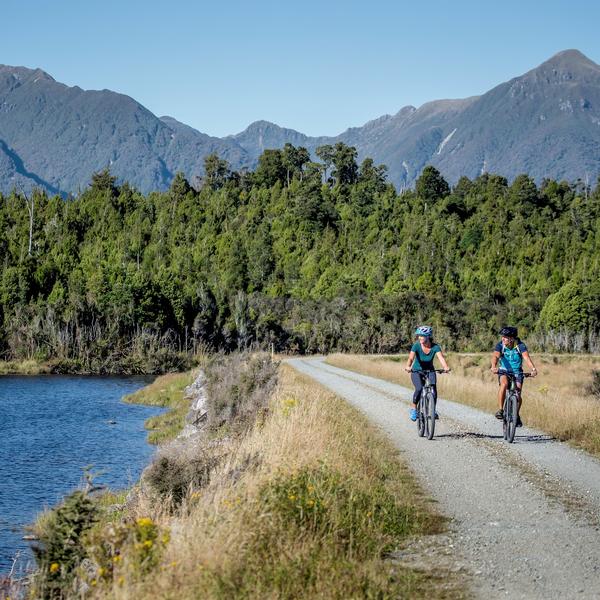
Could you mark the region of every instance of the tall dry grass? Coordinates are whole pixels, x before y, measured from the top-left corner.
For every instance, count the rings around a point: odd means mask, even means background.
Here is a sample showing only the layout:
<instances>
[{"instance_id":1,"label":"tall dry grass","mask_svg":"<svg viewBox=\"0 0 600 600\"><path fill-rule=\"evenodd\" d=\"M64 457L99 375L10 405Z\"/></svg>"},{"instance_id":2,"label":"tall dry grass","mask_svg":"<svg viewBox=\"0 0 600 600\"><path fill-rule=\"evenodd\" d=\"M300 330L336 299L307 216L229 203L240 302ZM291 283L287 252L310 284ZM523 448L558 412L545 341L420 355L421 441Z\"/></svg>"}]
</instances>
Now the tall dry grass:
<instances>
[{"instance_id":1,"label":"tall dry grass","mask_svg":"<svg viewBox=\"0 0 600 600\"><path fill-rule=\"evenodd\" d=\"M124 568L117 568L107 582L97 583L91 594L96 598L138 599L143 598L320 598L463 597L460 587L436 586L446 574L434 569L431 573L417 572L385 559L385 554L411 535L439 532L443 524L390 443L346 403L284 365L280 367L280 380L267 415L243 436L215 440L221 454L226 456L203 489L190 488L176 516L146 498L132 508L131 517L148 516L163 531L170 531L170 538L158 566L142 578Z\"/></svg>"},{"instance_id":2,"label":"tall dry grass","mask_svg":"<svg viewBox=\"0 0 600 600\"><path fill-rule=\"evenodd\" d=\"M539 372L538 377L526 380L523 391L522 419L526 424L543 430L559 439L570 442L600 457L600 401L592 391L594 384L594 372L600 369L600 357L585 355L561 355L541 354L533 357ZM447 359L453 373L438 378L439 396L491 412L497 410L497 377L490 372L490 354L449 354ZM407 356L380 356L335 354L328 357L326 363L389 381L412 388L409 374L403 371Z\"/></svg>"}]
</instances>

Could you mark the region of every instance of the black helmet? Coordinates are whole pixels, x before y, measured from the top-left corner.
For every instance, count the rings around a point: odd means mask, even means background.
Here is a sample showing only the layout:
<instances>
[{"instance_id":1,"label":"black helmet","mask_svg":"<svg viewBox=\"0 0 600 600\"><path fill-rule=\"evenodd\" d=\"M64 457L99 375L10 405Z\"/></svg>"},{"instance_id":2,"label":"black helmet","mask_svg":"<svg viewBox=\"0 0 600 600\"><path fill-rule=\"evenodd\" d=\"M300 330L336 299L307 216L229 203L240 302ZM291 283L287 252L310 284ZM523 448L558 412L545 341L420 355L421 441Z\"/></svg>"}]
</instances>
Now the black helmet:
<instances>
[{"instance_id":1,"label":"black helmet","mask_svg":"<svg viewBox=\"0 0 600 600\"><path fill-rule=\"evenodd\" d=\"M500 331L499 333L501 336L514 338L518 337L518 330L516 327L508 326L504 326Z\"/></svg>"}]
</instances>

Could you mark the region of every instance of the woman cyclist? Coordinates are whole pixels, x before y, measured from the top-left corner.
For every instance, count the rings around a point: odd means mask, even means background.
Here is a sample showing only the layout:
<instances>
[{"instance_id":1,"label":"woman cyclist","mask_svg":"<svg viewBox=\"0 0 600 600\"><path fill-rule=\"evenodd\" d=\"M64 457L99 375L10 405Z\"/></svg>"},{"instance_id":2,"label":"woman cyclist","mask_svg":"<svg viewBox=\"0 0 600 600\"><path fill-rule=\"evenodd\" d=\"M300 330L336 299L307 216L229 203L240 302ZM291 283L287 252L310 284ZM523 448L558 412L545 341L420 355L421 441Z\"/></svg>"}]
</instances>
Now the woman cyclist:
<instances>
[{"instance_id":1,"label":"woman cyclist","mask_svg":"<svg viewBox=\"0 0 600 600\"><path fill-rule=\"evenodd\" d=\"M413 422L417 420L417 405L424 383L426 377L433 386L434 401L437 402L436 375L433 364L434 357L437 355L445 373L451 372L450 371L440 346L433 341L433 331L431 326L422 325L416 328L415 334L418 338L412 346L409 355L407 363L405 368L407 372L411 372L411 379L415 389L413 396L413 406L410 412L410 418ZM438 418L437 411L436 418Z\"/></svg>"},{"instance_id":2,"label":"woman cyclist","mask_svg":"<svg viewBox=\"0 0 600 600\"><path fill-rule=\"evenodd\" d=\"M498 375L499 370L514 374L516 384L518 391L518 411L520 411L522 402L521 393L524 379L522 367L523 360L526 361L531 370L531 376L535 377L537 374L537 370L532 361L526 346L518 337L518 328L505 325L499 332L502 337L494 349L491 360L491 372ZM498 379L499 383L498 398L499 409L495 414L496 418L503 419L503 406L505 394L509 384L508 377L500 373ZM519 415L517 418L517 427L523 426ZM500 369L497 367L500 361Z\"/></svg>"}]
</instances>

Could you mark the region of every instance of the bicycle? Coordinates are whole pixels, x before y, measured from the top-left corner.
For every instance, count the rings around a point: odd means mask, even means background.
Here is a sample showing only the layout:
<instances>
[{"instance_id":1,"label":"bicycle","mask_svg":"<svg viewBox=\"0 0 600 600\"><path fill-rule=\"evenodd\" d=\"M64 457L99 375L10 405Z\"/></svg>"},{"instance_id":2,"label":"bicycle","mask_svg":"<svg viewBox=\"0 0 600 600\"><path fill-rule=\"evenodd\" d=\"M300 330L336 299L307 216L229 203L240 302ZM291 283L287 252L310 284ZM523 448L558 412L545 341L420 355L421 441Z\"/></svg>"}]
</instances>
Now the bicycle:
<instances>
[{"instance_id":1,"label":"bicycle","mask_svg":"<svg viewBox=\"0 0 600 600\"><path fill-rule=\"evenodd\" d=\"M509 443L513 443L516 431L518 416L518 411L519 391L516 384L516 375L522 375L524 378L531 377L531 373L514 373L499 369L497 374L500 376L504 375L508 377L509 384L505 394L503 406L503 438Z\"/></svg>"},{"instance_id":2,"label":"bicycle","mask_svg":"<svg viewBox=\"0 0 600 600\"><path fill-rule=\"evenodd\" d=\"M426 436L429 441L433 438L435 429L436 407L433 391L433 385L430 381L429 376L430 373L445 373L445 369L424 370L411 370L410 373L420 373L423 383L423 387L417 405L417 419L418 435L422 437Z\"/></svg>"}]
</instances>

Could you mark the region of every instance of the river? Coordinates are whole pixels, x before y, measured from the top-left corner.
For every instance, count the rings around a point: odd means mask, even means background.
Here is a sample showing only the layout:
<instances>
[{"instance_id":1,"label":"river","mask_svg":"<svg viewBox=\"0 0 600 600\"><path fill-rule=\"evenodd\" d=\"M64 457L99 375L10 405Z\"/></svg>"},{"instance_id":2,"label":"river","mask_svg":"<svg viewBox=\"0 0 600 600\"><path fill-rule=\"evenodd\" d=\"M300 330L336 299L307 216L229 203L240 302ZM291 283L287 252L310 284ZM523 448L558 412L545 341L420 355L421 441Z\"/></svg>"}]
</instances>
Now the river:
<instances>
[{"instance_id":1,"label":"river","mask_svg":"<svg viewBox=\"0 0 600 600\"><path fill-rule=\"evenodd\" d=\"M101 473L95 481L115 489L122 489L135 482L152 455L153 447L146 442L145 419L163 411L157 408L123 403L121 398L146 384L149 380L138 377L47 376L1 376L0 381L0 573L9 571L15 553L20 552L26 561L33 560L27 542L23 541L24 527L35 519L36 514L45 507L54 505L67 493L80 485L84 468L91 465L94 472Z\"/></svg>"}]
</instances>

